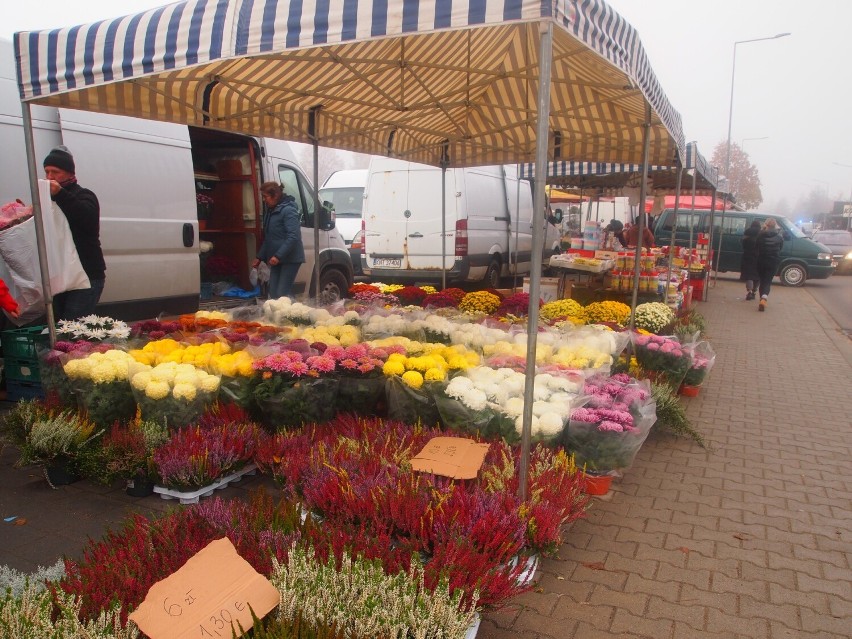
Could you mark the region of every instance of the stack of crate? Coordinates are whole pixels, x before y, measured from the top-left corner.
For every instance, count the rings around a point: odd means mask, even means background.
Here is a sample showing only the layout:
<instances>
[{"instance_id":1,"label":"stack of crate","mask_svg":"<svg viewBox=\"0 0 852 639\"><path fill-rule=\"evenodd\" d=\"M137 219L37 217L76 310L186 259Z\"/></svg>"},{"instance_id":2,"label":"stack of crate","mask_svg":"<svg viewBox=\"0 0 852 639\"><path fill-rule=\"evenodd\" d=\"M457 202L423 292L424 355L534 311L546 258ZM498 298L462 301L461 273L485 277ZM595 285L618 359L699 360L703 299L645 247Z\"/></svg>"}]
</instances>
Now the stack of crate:
<instances>
[{"instance_id":1,"label":"stack of crate","mask_svg":"<svg viewBox=\"0 0 852 639\"><path fill-rule=\"evenodd\" d=\"M21 399L43 398L38 353L39 348L46 348L49 343L49 335L44 326L37 326L3 331L0 335L2 343L7 390L7 401L17 401Z\"/></svg>"}]
</instances>

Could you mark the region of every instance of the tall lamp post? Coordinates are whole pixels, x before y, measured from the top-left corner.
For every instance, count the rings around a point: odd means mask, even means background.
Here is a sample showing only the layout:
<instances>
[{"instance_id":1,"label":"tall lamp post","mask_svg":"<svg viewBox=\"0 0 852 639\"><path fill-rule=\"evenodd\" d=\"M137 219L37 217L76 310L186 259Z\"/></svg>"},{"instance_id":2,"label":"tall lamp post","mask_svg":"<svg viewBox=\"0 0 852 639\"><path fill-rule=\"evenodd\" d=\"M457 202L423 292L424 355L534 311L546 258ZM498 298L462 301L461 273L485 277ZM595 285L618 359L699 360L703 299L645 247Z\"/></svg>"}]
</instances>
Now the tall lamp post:
<instances>
[{"instance_id":1,"label":"tall lamp post","mask_svg":"<svg viewBox=\"0 0 852 639\"><path fill-rule=\"evenodd\" d=\"M741 44L762 41L773 40L791 35L791 33L786 32L777 34L773 36L738 41L734 41L731 85L728 128L726 148L726 152L725 171L724 175L728 186L727 191L731 191L730 167L731 145L732 117L733 111L735 80L736 58L737 46ZM717 252L716 260L717 267L715 272L718 273L718 266L724 233L725 211L727 207L728 197L732 193L725 193L723 199L723 205L721 213L719 240L719 249Z\"/></svg>"}]
</instances>

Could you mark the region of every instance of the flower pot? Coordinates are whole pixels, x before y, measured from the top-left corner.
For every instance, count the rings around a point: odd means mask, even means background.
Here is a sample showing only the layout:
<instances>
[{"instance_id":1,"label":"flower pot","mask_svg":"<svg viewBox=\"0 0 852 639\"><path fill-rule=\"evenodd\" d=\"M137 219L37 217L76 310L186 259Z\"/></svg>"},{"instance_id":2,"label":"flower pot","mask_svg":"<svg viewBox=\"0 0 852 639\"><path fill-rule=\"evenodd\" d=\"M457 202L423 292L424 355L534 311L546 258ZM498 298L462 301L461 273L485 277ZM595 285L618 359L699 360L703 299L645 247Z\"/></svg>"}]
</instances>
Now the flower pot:
<instances>
[{"instance_id":1,"label":"flower pot","mask_svg":"<svg viewBox=\"0 0 852 639\"><path fill-rule=\"evenodd\" d=\"M148 478L136 478L128 480L125 491L128 496L135 497L146 497L153 494L155 483L149 479Z\"/></svg>"},{"instance_id":2,"label":"flower pot","mask_svg":"<svg viewBox=\"0 0 852 639\"><path fill-rule=\"evenodd\" d=\"M612 479L612 475L597 475L586 473L585 476L585 493L588 495L606 495L609 491Z\"/></svg>"},{"instance_id":3,"label":"flower pot","mask_svg":"<svg viewBox=\"0 0 852 639\"><path fill-rule=\"evenodd\" d=\"M45 477L52 488L61 485L68 485L78 481L82 478L71 466L70 460L66 458L57 458L48 465L44 465L44 471Z\"/></svg>"},{"instance_id":4,"label":"flower pot","mask_svg":"<svg viewBox=\"0 0 852 639\"><path fill-rule=\"evenodd\" d=\"M699 395L700 390L700 386L696 386L685 384L681 384L678 390L678 394L687 397L695 397Z\"/></svg>"}]
</instances>

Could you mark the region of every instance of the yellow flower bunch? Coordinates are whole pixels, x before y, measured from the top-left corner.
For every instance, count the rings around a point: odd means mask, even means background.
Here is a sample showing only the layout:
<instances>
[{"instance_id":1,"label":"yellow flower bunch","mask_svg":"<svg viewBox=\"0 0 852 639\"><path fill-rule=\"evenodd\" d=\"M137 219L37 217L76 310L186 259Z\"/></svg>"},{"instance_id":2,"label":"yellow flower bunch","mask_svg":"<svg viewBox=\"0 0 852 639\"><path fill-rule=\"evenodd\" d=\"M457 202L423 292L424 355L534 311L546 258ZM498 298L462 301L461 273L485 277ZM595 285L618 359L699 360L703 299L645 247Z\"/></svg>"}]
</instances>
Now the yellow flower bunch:
<instances>
[{"instance_id":1,"label":"yellow flower bunch","mask_svg":"<svg viewBox=\"0 0 852 639\"><path fill-rule=\"evenodd\" d=\"M623 326L628 320L631 310L627 304L615 301L592 302L584 308L582 316L587 323L612 322Z\"/></svg>"},{"instance_id":2,"label":"yellow flower bunch","mask_svg":"<svg viewBox=\"0 0 852 639\"><path fill-rule=\"evenodd\" d=\"M228 353L211 357L209 368L209 372L230 377L252 377L255 371L252 366L254 359L249 353L244 350L240 350L232 353Z\"/></svg>"},{"instance_id":3,"label":"yellow flower bunch","mask_svg":"<svg viewBox=\"0 0 852 639\"><path fill-rule=\"evenodd\" d=\"M144 392L147 397L155 400L165 398L171 394L174 398L190 401L195 399L199 391L209 393L215 392L219 387L220 379L217 375L212 375L190 364L179 364L175 362L165 362L135 373L131 379L131 384L136 391Z\"/></svg>"},{"instance_id":4,"label":"yellow flower bunch","mask_svg":"<svg viewBox=\"0 0 852 639\"><path fill-rule=\"evenodd\" d=\"M434 286L428 285L424 285L419 287L428 295L429 294L433 294L437 292L437 290Z\"/></svg>"},{"instance_id":5,"label":"yellow flower bunch","mask_svg":"<svg viewBox=\"0 0 852 639\"><path fill-rule=\"evenodd\" d=\"M128 365L135 360L127 353L120 350L110 350L103 353L97 352L91 354L84 358L70 360L62 366L66 374L71 379L87 379L97 383L105 383L124 380L128 379Z\"/></svg>"},{"instance_id":6,"label":"yellow flower bunch","mask_svg":"<svg viewBox=\"0 0 852 639\"><path fill-rule=\"evenodd\" d=\"M417 389L421 388L424 382L424 377L419 372L415 371L408 371L402 375L402 381L411 387Z\"/></svg>"},{"instance_id":7,"label":"yellow flower bunch","mask_svg":"<svg viewBox=\"0 0 852 639\"><path fill-rule=\"evenodd\" d=\"M562 320L558 321L554 323L553 327L560 328L574 326L578 326L585 325L584 319L580 316L569 316Z\"/></svg>"},{"instance_id":8,"label":"yellow flower bunch","mask_svg":"<svg viewBox=\"0 0 852 639\"><path fill-rule=\"evenodd\" d=\"M486 291L477 291L466 294L462 299L459 305L459 310L464 312L473 314L478 313L490 314L497 310L500 305L500 297Z\"/></svg>"},{"instance_id":9,"label":"yellow flower bunch","mask_svg":"<svg viewBox=\"0 0 852 639\"><path fill-rule=\"evenodd\" d=\"M141 349L129 350L130 355L138 362L152 366L158 363L173 351L182 348L182 344L174 339L167 338L150 342Z\"/></svg>"},{"instance_id":10,"label":"yellow flower bunch","mask_svg":"<svg viewBox=\"0 0 852 639\"><path fill-rule=\"evenodd\" d=\"M501 340L491 344L486 344L482 346L483 355L489 358L495 356L511 356L525 358L527 351L527 347L526 343L517 343ZM553 346L537 341L536 348L536 362L539 364L549 363L553 355Z\"/></svg>"},{"instance_id":11,"label":"yellow flower bunch","mask_svg":"<svg viewBox=\"0 0 852 639\"><path fill-rule=\"evenodd\" d=\"M338 345L346 347L356 344L360 341L360 332L357 327L349 325L330 325L304 328L301 333L301 337L309 342L320 342L330 345Z\"/></svg>"},{"instance_id":12,"label":"yellow flower bunch","mask_svg":"<svg viewBox=\"0 0 852 639\"><path fill-rule=\"evenodd\" d=\"M557 349L551 360L552 363L579 369L596 369L611 363L611 354L581 344L577 346L562 346Z\"/></svg>"},{"instance_id":13,"label":"yellow flower bunch","mask_svg":"<svg viewBox=\"0 0 852 639\"><path fill-rule=\"evenodd\" d=\"M381 293L386 294L390 294L405 287L401 284L373 284L380 288Z\"/></svg>"},{"instance_id":14,"label":"yellow flower bunch","mask_svg":"<svg viewBox=\"0 0 852 639\"><path fill-rule=\"evenodd\" d=\"M552 320L564 317L568 318L579 317L583 311L583 307L576 300L570 299L561 299L549 302L543 305L540 309L540 316L546 320Z\"/></svg>"},{"instance_id":15,"label":"yellow flower bunch","mask_svg":"<svg viewBox=\"0 0 852 639\"><path fill-rule=\"evenodd\" d=\"M207 369L210 365L211 358L231 352L231 347L227 342L221 341L196 345L184 345L171 339L165 339L147 343L141 350L134 350L130 352L133 357L137 362L153 366L166 362L183 363L190 364Z\"/></svg>"},{"instance_id":16,"label":"yellow flower bunch","mask_svg":"<svg viewBox=\"0 0 852 639\"><path fill-rule=\"evenodd\" d=\"M479 354L463 345L457 345L447 346L439 343L438 348L430 352L430 354L435 354L446 360L448 370L465 370L472 367L480 365L481 361Z\"/></svg>"},{"instance_id":17,"label":"yellow flower bunch","mask_svg":"<svg viewBox=\"0 0 852 639\"><path fill-rule=\"evenodd\" d=\"M431 381L444 381L450 364L439 354L420 355L408 357L398 353L392 353L383 366L383 372L385 376L401 376L406 383L413 386L408 380L413 380L419 376L421 386L424 379ZM412 372L417 373L416 375L405 375ZM414 387L419 388L419 385Z\"/></svg>"},{"instance_id":18,"label":"yellow flower bunch","mask_svg":"<svg viewBox=\"0 0 852 639\"><path fill-rule=\"evenodd\" d=\"M195 313L196 319L204 319L219 320L230 321L230 314L219 311L208 311L200 310Z\"/></svg>"},{"instance_id":19,"label":"yellow flower bunch","mask_svg":"<svg viewBox=\"0 0 852 639\"><path fill-rule=\"evenodd\" d=\"M424 344L403 336L390 336L388 337L368 341L367 344L374 348L385 348L395 346L400 346L405 349L408 354L415 354L424 352Z\"/></svg>"}]
</instances>

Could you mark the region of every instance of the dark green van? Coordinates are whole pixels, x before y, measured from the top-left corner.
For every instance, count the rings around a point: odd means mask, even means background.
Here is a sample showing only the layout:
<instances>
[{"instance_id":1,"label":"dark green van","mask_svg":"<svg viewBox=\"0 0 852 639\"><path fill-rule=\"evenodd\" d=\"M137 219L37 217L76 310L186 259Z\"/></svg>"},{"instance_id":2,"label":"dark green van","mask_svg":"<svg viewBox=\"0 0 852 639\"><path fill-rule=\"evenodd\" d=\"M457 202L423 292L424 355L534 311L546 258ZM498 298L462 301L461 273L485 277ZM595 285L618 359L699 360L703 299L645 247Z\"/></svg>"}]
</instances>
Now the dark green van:
<instances>
[{"instance_id":1,"label":"dark green van","mask_svg":"<svg viewBox=\"0 0 852 639\"><path fill-rule=\"evenodd\" d=\"M757 219L761 224L770 217L774 218L782 232L784 241L778 273L782 283L788 286L801 286L808 279L826 279L833 273L835 268L830 251L824 246L810 239L786 217L776 214L736 211L726 211L724 217L724 232L718 264L719 272L739 272L741 264L743 232ZM699 233L710 233L710 210L700 210L678 209L676 225L676 246L688 246L691 227L694 241ZM657 217L654 228L656 246L670 245L674 215L674 209L666 209ZM719 210L714 213L713 249L718 249L722 216Z\"/></svg>"}]
</instances>

